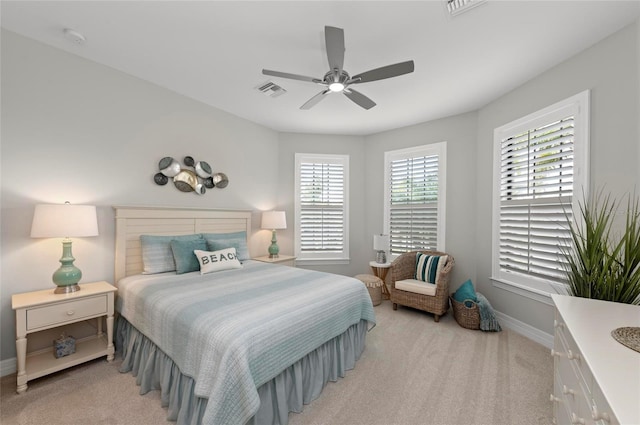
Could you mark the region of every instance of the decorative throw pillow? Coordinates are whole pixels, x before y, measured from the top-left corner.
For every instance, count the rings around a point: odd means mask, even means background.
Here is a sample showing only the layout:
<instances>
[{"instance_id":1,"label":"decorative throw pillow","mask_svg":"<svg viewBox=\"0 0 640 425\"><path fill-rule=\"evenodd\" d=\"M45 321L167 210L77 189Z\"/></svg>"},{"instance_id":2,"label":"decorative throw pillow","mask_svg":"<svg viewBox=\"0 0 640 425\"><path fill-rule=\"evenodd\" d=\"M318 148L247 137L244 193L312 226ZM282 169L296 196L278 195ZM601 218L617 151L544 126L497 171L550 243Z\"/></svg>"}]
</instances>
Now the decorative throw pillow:
<instances>
[{"instance_id":1,"label":"decorative throw pillow","mask_svg":"<svg viewBox=\"0 0 640 425\"><path fill-rule=\"evenodd\" d=\"M200 270L198 258L194 254L195 250L207 250L207 244L204 239L200 239L189 241L177 240L175 239L170 242L170 244L174 259L176 268L176 273L181 274Z\"/></svg>"},{"instance_id":2,"label":"decorative throw pillow","mask_svg":"<svg viewBox=\"0 0 640 425\"><path fill-rule=\"evenodd\" d=\"M176 267L170 243L173 240L178 240L185 241L202 239L201 234L194 234L190 235L163 236L149 235L141 235L140 238L142 251L143 267L143 274L153 274L171 271L175 271Z\"/></svg>"},{"instance_id":3,"label":"decorative throw pillow","mask_svg":"<svg viewBox=\"0 0 640 425\"><path fill-rule=\"evenodd\" d=\"M434 284L436 284L437 277L446 264L448 256L432 256L421 253L416 253L416 266L415 279Z\"/></svg>"},{"instance_id":4,"label":"decorative throw pillow","mask_svg":"<svg viewBox=\"0 0 640 425\"><path fill-rule=\"evenodd\" d=\"M245 231L239 231L241 232L223 233L202 233L203 238L207 240L209 250L214 251L232 247L236 248L238 260L243 261L250 259L249 251L247 245L247 235Z\"/></svg>"},{"instance_id":5,"label":"decorative throw pillow","mask_svg":"<svg viewBox=\"0 0 640 425\"><path fill-rule=\"evenodd\" d=\"M474 288L471 280L469 279L460 286L456 291L453 296L455 300L461 303L465 303L468 308L472 307L472 302L477 303L478 300L476 292Z\"/></svg>"},{"instance_id":6,"label":"decorative throw pillow","mask_svg":"<svg viewBox=\"0 0 640 425\"><path fill-rule=\"evenodd\" d=\"M227 249L215 251L208 251L196 250L194 251L199 263L201 274L224 270L242 268L242 265L237 257L235 248L227 248Z\"/></svg>"}]
</instances>

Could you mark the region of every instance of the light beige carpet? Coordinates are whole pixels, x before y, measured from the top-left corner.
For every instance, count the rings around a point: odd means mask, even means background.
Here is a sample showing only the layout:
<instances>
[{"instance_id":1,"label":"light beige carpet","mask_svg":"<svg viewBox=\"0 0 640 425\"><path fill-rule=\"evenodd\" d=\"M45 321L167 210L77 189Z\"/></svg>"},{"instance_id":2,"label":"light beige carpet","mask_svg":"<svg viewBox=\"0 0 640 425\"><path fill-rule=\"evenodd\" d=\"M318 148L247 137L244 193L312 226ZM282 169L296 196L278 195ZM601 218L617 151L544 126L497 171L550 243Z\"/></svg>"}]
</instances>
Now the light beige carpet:
<instances>
[{"instance_id":1,"label":"light beige carpet","mask_svg":"<svg viewBox=\"0 0 640 425\"><path fill-rule=\"evenodd\" d=\"M393 311L389 302L385 301L375 308L378 324L368 335L366 349L355 368L337 382L328 384L321 395L299 414L291 413L288 420L291 425L343 424L348 425L437 424L537 425L551 423L552 407L549 398L553 384L552 360L548 349L514 332L487 333L463 329L454 321L451 311L436 324L429 314L406 308ZM159 392L153 392L141 397L132 375L118 373L119 360L110 364L103 360L97 360L59 373L30 382L28 391L22 395L15 394L15 374L2 378L0 398L0 422L4 425L40 424L63 425L115 424L147 425L167 423L164 409L160 407Z\"/></svg>"}]
</instances>

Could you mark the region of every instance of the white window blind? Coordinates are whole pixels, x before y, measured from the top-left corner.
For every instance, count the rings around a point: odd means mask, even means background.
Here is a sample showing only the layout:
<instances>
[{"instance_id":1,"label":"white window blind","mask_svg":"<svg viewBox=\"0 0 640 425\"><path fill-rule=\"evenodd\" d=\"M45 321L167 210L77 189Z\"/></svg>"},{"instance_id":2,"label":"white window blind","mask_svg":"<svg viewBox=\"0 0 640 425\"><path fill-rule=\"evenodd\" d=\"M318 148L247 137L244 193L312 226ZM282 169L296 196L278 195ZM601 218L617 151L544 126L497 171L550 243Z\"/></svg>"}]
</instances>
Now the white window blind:
<instances>
[{"instance_id":1,"label":"white window blind","mask_svg":"<svg viewBox=\"0 0 640 425\"><path fill-rule=\"evenodd\" d=\"M385 231L390 235L390 255L395 256L405 252L421 249L444 250L444 190L445 186L444 159L447 144L443 143L423 146L406 150L393 151L385 153Z\"/></svg>"},{"instance_id":2,"label":"white window blind","mask_svg":"<svg viewBox=\"0 0 640 425\"><path fill-rule=\"evenodd\" d=\"M581 107L579 101L587 102L583 94L520 120L516 126L496 130L496 171L498 199L494 211L497 228L494 244L494 277L500 278L530 287L544 290L546 284L562 283L565 279L563 249L570 248L571 242L567 219L572 220L572 209L576 195L576 187L580 192L586 185L586 153L585 105Z\"/></svg>"},{"instance_id":3,"label":"white window blind","mask_svg":"<svg viewBox=\"0 0 640 425\"><path fill-rule=\"evenodd\" d=\"M347 207L348 156L340 155L314 155L296 154L296 254L299 261L310 260L343 260L348 258Z\"/></svg>"},{"instance_id":4,"label":"white window blind","mask_svg":"<svg viewBox=\"0 0 640 425\"><path fill-rule=\"evenodd\" d=\"M563 258L560 254L560 246L570 246L570 236L566 221L567 217L571 219L571 208L573 193L574 127L574 117L570 116L549 124L503 140L501 152L500 201L500 267L506 270L557 281L563 281Z\"/></svg>"}]
</instances>

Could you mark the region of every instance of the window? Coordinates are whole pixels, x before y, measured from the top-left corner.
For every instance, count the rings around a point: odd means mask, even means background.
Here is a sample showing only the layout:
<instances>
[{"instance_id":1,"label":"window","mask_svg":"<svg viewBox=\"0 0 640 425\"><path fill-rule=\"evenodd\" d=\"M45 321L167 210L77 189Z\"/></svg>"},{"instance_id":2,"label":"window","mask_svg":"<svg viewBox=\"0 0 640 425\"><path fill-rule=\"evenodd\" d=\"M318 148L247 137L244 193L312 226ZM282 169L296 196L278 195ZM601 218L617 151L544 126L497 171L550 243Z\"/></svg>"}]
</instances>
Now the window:
<instances>
[{"instance_id":1,"label":"window","mask_svg":"<svg viewBox=\"0 0 640 425\"><path fill-rule=\"evenodd\" d=\"M385 152L385 191L384 232L390 236L390 255L393 259L398 255L412 250L425 249L445 251L445 244L446 142Z\"/></svg>"},{"instance_id":2,"label":"window","mask_svg":"<svg viewBox=\"0 0 640 425\"><path fill-rule=\"evenodd\" d=\"M588 91L570 98L509 124L496 129L494 133L494 204L493 279L501 283L525 290L542 295L556 292L552 286L564 283L562 247L570 248L570 236L567 219L572 219L572 208L580 195L586 194L588 183L588 161L589 95Z\"/></svg>"},{"instance_id":3,"label":"window","mask_svg":"<svg viewBox=\"0 0 640 425\"><path fill-rule=\"evenodd\" d=\"M348 224L348 191L349 159L348 155L324 155L304 154L296 153L295 158L296 169L295 184L295 236L296 246L295 251L298 264L311 264L321 262L337 264L347 264L349 259Z\"/></svg>"}]
</instances>

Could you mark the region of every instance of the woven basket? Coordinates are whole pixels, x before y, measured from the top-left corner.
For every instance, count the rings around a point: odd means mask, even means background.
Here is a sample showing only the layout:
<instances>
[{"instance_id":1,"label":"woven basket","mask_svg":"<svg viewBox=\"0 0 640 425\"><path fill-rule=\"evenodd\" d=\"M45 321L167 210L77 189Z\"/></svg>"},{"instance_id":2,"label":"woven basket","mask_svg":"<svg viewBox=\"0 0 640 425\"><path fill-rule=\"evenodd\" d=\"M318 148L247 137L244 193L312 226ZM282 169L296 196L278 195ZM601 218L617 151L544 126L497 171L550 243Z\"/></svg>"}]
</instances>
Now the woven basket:
<instances>
[{"instance_id":1,"label":"woven basket","mask_svg":"<svg viewBox=\"0 0 640 425\"><path fill-rule=\"evenodd\" d=\"M456 301L451 295L449 298L453 309L454 317L457 322L461 327L474 330L480 330L480 317L479 310L477 304L473 303L472 307L468 307L463 303Z\"/></svg>"},{"instance_id":2,"label":"woven basket","mask_svg":"<svg viewBox=\"0 0 640 425\"><path fill-rule=\"evenodd\" d=\"M376 276L367 274L359 274L354 277L360 280L367 288L374 306L381 304L382 300L382 287L384 284L382 280Z\"/></svg>"},{"instance_id":3,"label":"woven basket","mask_svg":"<svg viewBox=\"0 0 640 425\"><path fill-rule=\"evenodd\" d=\"M377 287L373 288L374 287L369 287L367 288L371 298L373 306L376 306L381 304L382 300L382 289L381 287Z\"/></svg>"}]
</instances>

